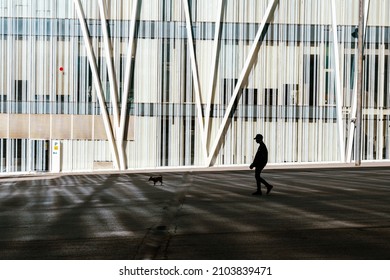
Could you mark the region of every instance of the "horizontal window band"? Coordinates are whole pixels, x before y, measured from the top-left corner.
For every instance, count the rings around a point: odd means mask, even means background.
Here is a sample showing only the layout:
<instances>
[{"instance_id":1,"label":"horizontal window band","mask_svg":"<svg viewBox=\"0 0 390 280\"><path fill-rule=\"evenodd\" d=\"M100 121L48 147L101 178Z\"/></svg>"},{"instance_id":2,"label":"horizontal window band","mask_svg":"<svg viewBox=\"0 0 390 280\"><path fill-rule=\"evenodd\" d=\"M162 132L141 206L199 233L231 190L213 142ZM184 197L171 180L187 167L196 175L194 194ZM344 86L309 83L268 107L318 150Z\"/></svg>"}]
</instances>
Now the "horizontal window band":
<instances>
[{"instance_id":1,"label":"horizontal window band","mask_svg":"<svg viewBox=\"0 0 390 280\"><path fill-rule=\"evenodd\" d=\"M18 37L33 36L51 36L63 38L79 37L82 42L82 33L78 19L23 18L10 18L4 17L0 19L0 36L14 36ZM265 30L264 42L308 42L315 43L331 41L331 25L291 24L268 24ZM187 32L185 22L161 21L149 21L142 20L137 21L135 33L138 39L187 39ZM229 23L223 22L221 29L221 40L253 41L261 23ZM390 43L390 26L368 26L365 39L365 43ZM194 22L192 28L194 40L214 40L215 22ZM126 20L110 20L108 25L111 38L128 38L130 26L130 21ZM355 30L356 26L350 25L338 26L338 38L339 42L348 43L356 43L358 40L351 35ZM87 20L90 34L93 37L103 38L100 20Z\"/></svg>"},{"instance_id":2,"label":"horizontal window band","mask_svg":"<svg viewBox=\"0 0 390 280\"><path fill-rule=\"evenodd\" d=\"M238 104L230 117L239 118L266 119L304 119L327 120L336 120L336 106L329 105L327 106L315 106L297 105L293 106L273 105L246 105ZM0 114L16 113L17 114L50 114L57 115L61 114L68 115L102 115L98 103L82 104L78 103L60 104L53 103L13 102L8 101L6 102L0 102ZM179 117L183 118L190 117L194 118L198 115L196 104L161 103L132 103L128 111L128 115L139 117ZM390 109L379 108L381 109L363 108L363 114L369 116L382 116L385 118L390 117ZM210 118L223 118L226 112L227 105L212 104L210 112ZM348 117L350 108L345 106L344 111L344 115ZM205 115L206 105L202 104L202 114ZM110 104L106 103L109 114L112 110ZM379 112L373 113L372 110Z\"/></svg>"}]
</instances>

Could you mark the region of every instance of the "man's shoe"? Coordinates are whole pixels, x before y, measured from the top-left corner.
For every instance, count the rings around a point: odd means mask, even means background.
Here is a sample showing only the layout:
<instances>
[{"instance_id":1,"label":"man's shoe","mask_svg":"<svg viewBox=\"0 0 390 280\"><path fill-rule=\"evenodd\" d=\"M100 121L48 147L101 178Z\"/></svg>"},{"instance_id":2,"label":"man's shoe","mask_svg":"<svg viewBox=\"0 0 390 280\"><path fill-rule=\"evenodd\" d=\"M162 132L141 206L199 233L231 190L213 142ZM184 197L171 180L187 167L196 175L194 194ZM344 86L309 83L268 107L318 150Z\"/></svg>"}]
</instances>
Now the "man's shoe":
<instances>
[{"instance_id":1,"label":"man's shoe","mask_svg":"<svg viewBox=\"0 0 390 280\"><path fill-rule=\"evenodd\" d=\"M267 191L266 194L268 195L271 191L273 187L272 185L271 185L267 187Z\"/></svg>"},{"instance_id":2,"label":"man's shoe","mask_svg":"<svg viewBox=\"0 0 390 280\"><path fill-rule=\"evenodd\" d=\"M262 192L261 191L257 191L253 193L251 194L253 195L262 195Z\"/></svg>"}]
</instances>

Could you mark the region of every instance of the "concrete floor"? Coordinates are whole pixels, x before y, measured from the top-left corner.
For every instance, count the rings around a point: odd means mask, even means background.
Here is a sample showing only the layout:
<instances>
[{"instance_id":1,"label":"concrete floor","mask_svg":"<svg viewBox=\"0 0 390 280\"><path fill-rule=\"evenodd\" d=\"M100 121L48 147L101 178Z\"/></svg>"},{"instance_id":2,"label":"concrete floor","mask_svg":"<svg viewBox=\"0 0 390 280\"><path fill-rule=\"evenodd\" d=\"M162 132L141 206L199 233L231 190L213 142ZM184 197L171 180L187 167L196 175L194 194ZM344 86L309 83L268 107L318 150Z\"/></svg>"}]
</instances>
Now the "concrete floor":
<instances>
[{"instance_id":1,"label":"concrete floor","mask_svg":"<svg viewBox=\"0 0 390 280\"><path fill-rule=\"evenodd\" d=\"M358 168L266 169L262 175L274 185L274 189L269 196L252 196L255 186L254 172L250 170L201 172L163 172L163 186L148 181L150 173L59 175L11 177L0 177L0 259L210 259L214 260L235 259L267 259L271 260L288 259L375 259L390 259L390 167L360 167Z\"/></svg>"}]
</instances>

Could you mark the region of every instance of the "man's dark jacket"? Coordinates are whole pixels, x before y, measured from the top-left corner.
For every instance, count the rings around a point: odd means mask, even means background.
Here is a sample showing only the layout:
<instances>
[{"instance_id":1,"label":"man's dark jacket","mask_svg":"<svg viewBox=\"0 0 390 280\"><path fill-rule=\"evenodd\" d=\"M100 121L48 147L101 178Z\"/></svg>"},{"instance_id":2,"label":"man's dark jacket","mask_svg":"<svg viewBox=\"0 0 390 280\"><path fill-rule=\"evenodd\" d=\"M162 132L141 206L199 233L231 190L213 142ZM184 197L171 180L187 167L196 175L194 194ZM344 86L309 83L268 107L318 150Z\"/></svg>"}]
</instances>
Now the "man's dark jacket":
<instances>
[{"instance_id":1,"label":"man's dark jacket","mask_svg":"<svg viewBox=\"0 0 390 280\"><path fill-rule=\"evenodd\" d=\"M261 141L260 143L257 151L253 162L252 165L253 166L257 168L264 168L268 161L268 151L266 145Z\"/></svg>"}]
</instances>

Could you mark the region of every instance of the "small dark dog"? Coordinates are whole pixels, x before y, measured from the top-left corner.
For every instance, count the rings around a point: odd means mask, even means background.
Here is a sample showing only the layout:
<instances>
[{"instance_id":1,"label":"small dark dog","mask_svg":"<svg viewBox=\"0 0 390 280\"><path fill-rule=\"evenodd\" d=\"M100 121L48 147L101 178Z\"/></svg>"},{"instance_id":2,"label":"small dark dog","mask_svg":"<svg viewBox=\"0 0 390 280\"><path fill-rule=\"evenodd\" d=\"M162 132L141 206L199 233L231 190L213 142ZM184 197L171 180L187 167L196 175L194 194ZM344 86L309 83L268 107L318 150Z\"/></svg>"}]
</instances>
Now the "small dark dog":
<instances>
[{"instance_id":1,"label":"small dark dog","mask_svg":"<svg viewBox=\"0 0 390 280\"><path fill-rule=\"evenodd\" d=\"M154 183L154 187L158 181L159 182L160 182L162 186L163 182L163 180L162 176L151 176L148 181L153 181Z\"/></svg>"}]
</instances>

